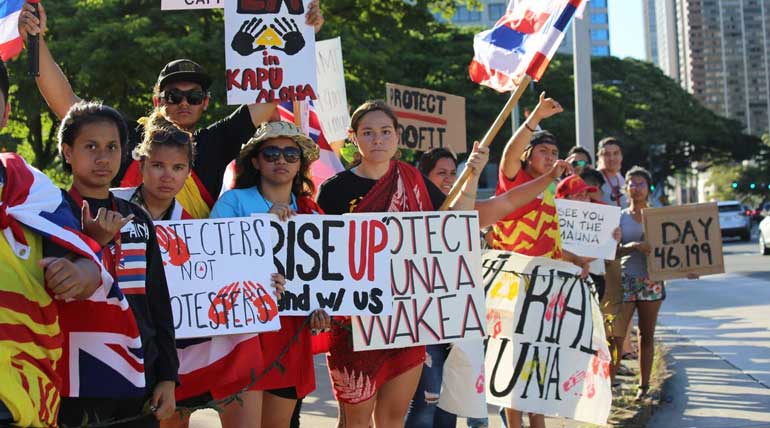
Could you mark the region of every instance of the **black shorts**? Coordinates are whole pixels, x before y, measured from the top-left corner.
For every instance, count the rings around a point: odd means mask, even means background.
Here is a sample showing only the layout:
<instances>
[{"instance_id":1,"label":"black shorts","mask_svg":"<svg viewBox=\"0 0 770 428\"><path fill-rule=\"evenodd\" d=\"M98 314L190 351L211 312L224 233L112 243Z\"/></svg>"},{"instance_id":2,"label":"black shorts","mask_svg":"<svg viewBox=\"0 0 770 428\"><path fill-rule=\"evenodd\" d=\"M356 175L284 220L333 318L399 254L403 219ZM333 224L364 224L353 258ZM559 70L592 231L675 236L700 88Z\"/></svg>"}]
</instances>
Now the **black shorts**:
<instances>
[{"instance_id":1,"label":"black shorts","mask_svg":"<svg viewBox=\"0 0 770 428\"><path fill-rule=\"evenodd\" d=\"M281 398L297 400L298 399L295 387L288 387L284 388L274 389L264 391Z\"/></svg>"},{"instance_id":2,"label":"black shorts","mask_svg":"<svg viewBox=\"0 0 770 428\"><path fill-rule=\"evenodd\" d=\"M197 396L187 398L176 402L177 407L199 407L204 405L214 400L210 392L205 393Z\"/></svg>"},{"instance_id":3,"label":"black shorts","mask_svg":"<svg viewBox=\"0 0 770 428\"><path fill-rule=\"evenodd\" d=\"M150 397L116 399L94 398L76 398L62 397L58 419L59 425L82 426L86 416L88 423L103 422L128 418L138 415L142 412L144 404ZM136 420L120 424L110 425L110 428L159 428L159 421L151 414Z\"/></svg>"}]
</instances>

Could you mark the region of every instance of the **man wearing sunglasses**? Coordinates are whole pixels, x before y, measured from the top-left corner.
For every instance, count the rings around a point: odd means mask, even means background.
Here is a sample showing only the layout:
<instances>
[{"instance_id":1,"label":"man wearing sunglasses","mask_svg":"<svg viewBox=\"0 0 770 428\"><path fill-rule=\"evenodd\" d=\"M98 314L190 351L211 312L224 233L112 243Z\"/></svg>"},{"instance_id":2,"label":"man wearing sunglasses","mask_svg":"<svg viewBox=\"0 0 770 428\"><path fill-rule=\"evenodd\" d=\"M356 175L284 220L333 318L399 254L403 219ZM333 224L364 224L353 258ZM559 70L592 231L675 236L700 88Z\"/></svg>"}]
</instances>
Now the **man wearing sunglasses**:
<instances>
[{"instance_id":1,"label":"man wearing sunglasses","mask_svg":"<svg viewBox=\"0 0 770 428\"><path fill-rule=\"evenodd\" d=\"M566 161L572 166L573 174L578 175L582 174L585 169L589 169L592 165L591 156L589 152L584 148L579 146L575 146L570 149L567 155Z\"/></svg>"},{"instance_id":2,"label":"man wearing sunglasses","mask_svg":"<svg viewBox=\"0 0 770 428\"><path fill-rule=\"evenodd\" d=\"M177 59L166 64L160 72L153 93L153 102L155 109L171 122L194 135L197 150L193 174L177 198L188 212L207 216L222 186L223 177L226 167L239 153L241 145L247 142L253 135L258 125L273 118L275 103L243 105L228 116L207 127L200 128L198 122L209 104L209 88L213 80L200 65L188 59ZM71 106L80 100L73 90L68 80L56 63L45 42L46 14L42 4L38 2L40 18L32 15L33 7L26 3L20 15L19 32L25 40L28 34L39 34L40 74L36 80L40 91L51 109L60 118L64 117ZM124 156L121 169L113 184L125 187L135 186L141 183L138 165L128 156ZM319 6L319 0L310 2L306 16L306 24L314 26L318 32L324 21ZM142 131L141 125L135 124L126 148L128 154L141 142Z\"/></svg>"}]
</instances>

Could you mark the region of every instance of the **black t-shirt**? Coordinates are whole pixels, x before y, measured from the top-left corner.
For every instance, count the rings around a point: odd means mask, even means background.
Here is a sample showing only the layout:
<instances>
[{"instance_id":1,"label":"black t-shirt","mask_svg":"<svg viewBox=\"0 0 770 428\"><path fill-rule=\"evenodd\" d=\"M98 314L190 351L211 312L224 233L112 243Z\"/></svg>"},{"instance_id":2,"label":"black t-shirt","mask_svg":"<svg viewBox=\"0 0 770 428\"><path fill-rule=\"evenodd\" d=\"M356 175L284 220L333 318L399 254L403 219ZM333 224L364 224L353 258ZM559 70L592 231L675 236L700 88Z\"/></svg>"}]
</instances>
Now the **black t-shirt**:
<instances>
[{"instance_id":1,"label":"black t-shirt","mask_svg":"<svg viewBox=\"0 0 770 428\"><path fill-rule=\"evenodd\" d=\"M377 182L377 180L361 177L357 175L350 170L346 170L334 176L326 181L320 186L317 198L317 203L326 214L342 214L352 212L358 204ZM446 197L441 190L426 178L427 177L421 176L428 190L429 197L435 209L438 209L443 203Z\"/></svg>"},{"instance_id":2,"label":"black t-shirt","mask_svg":"<svg viewBox=\"0 0 770 428\"><path fill-rule=\"evenodd\" d=\"M116 209L123 217L134 214L134 219L120 231L121 257L117 273L118 285L123 291L136 320L142 343L145 368L146 385L151 389L158 381L176 381L179 364L175 345L174 326L168 289L154 225L145 210L134 204L112 196L107 199L99 199L85 198L92 213L96 213L100 207L109 210ZM68 193L63 192L72 207L73 213L80 222L81 212ZM121 273L121 269L129 269L133 271L130 275ZM137 260L145 261L141 267L136 264ZM143 270L143 274L135 274L136 269ZM111 241L108 245L114 248L115 241Z\"/></svg>"},{"instance_id":3,"label":"black t-shirt","mask_svg":"<svg viewBox=\"0 0 770 428\"><path fill-rule=\"evenodd\" d=\"M256 129L252 121L248 106L242 105L228 116L207 127L198 129L193 133L196 143L196 154L193 165L194 172L208 191L212 198L217 199L222 187L224 173L228 164L238 156L242 147L254 134ZM141 143L144 133L143 126L132 120L129 124L129 139L123 159L121 170L112 185L118 187L128 167L132 161L131 153L135 147Z\"/></svg>"}]
</instances>

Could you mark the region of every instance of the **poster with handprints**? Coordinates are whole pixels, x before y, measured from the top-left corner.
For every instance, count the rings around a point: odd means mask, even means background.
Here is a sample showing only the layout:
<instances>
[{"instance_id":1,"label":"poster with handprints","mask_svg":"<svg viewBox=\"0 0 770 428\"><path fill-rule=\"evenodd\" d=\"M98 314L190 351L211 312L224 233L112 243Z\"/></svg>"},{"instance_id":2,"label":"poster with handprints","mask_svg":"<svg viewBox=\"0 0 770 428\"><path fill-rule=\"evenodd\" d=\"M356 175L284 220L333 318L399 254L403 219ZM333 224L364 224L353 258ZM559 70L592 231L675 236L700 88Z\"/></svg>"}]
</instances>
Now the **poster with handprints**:
<instances>
[{"instance_id":1,"label":"poster with handprints","mask_svg":"<svg viewBox=\"0 0 770 428\"><path fill-rule=\"evenodd\" d=\"M602 314L597 300L588 281L580 278L580 268L572 264L540 257L531 257L509 252L490 250L484 252L482 265L483 283L486 291L487 327L490 334L486 349L485 370L488 403L529 412L561 417L599 425L606 425L611 405L610 356L606 341Z\"/></svg>"},{"instance_id":2,"label":"poster with handprints","mask_svg":"<svg viewBox=\"0 0 770 428\"><path fill-rule=\"evenodd\" d=\"M225 3L225 27L226 83L228 104L241 104L313 100L317 99L315 36L314 28L305 23L305 14L311 0L232 0Z\"/></svg>"},{"instance_id":3,"label":"poster with handprints","mask_svg":"<svg viewBox=\"0 0 770 428\"><path fill-rule=\"evenodd\" d=\"M266 215L246 218L159 221L155 223L156 233L168 285L175 330L176 338L189 338L272 331L280 329L277 303L271 281L271 275L275 270L269 232L270 220Z\"/></svg>"}]
</instances>

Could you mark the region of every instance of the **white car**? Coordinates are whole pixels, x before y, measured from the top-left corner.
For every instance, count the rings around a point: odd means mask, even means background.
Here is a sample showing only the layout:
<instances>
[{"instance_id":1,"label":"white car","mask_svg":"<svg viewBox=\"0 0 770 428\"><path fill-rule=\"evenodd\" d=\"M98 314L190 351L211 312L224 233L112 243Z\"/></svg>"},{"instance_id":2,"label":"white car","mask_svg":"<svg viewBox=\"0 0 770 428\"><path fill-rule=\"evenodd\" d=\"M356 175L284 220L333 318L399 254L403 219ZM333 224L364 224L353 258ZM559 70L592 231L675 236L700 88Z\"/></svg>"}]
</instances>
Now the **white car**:
<instances>
[{"instance_id":1,"label":"white car","mask_svg":"<svg viewBox=\"0 0 770 428\"><path fill-rule=\"evenodd\" d=\"M718 203L720 227L723 237L730 236L739 236L744 241L749 241L751 237L751 230L752 226L751 219L747 212L746 207L737 201L724 201Z\"/></svg>"},{"instance_id":2,"label":"white car","mask_svg":"<svg viewBox=\"0 0 770 428\"><path fill-rule=\"evenodd\" d=\"M770 255L770 216L765 216L759 225L759 247L761 255Z\"/></svg>"}]
</instances>

